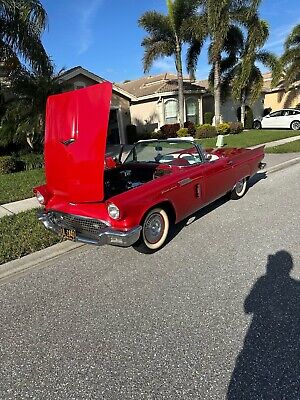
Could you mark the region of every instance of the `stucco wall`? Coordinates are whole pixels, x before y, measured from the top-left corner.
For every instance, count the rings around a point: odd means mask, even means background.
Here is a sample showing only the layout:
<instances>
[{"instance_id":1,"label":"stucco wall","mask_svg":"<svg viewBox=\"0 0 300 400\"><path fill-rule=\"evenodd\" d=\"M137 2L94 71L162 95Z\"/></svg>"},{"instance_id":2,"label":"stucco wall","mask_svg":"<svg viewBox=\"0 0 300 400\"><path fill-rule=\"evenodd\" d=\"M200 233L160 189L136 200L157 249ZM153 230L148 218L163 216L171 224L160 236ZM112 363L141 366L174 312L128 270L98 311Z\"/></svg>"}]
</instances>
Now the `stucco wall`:
<instances>
[{"instance_id":1,"label":"stucco wall","mask_svg":"<svg viewBox=\"0 0 300 400\"><path fill-rule=\"evenodd\" d=\"M300 104L300 88L298 88L290 91L286 93L283 90L265 94L265 99L264 104L265 108L271 108L273 112L274 111L284 108L286 108L295 107L299 102Z\"/></svg>"},{"instance_id":2,"label":"stucco wall","mask_svg":"<svg viewBox=\"0 0 300 400\"><path fill-rule=\"evenodd\" d=\"M97 83L95 80L89 78L82 74L79 74L74 77L70 79L67 80L69 81L66 81L67 90L74 90L75 86L75 84L79 84L83 83L86 87L89 86L93 85Z\"/></svg>"},{"instance_id":3,"label":"stucco wall","mask_svg":"<svg viewBox=\"0 0 300 400\"><path fill-rule=\"evenodd\" d=\"M222 103L221 106L221 113L223 121L237 121L237 110L240 106L240 103L232 100L233 99L229 99ZM261 96L252 106L247 103L251 108L253 112L253 117L255 118L260 117L263 115L264 105L263 101L263 96Z\"/></svg>"},{"instance_id":4,"label":"stucco wall","mask_svg":"<svg viewBox=\"0 0 300 400\"><path fill-rule=\"evenodd\" d=\"M221 103L221 113L223 121L237 121L237 110L240 106L240 104L230 98L225 101L226 102ZM264 105L263 100L264 96L263 95L251 106L250 106L253 112L254 118L259 117L263 115L263 111L266 106ZM203 98L203 114L206 112L214 112L214 101L213 96L208 96Z\"/></svg>"},{"instance_id":5,"label":"stucco wall","mask_svg":"<svg viewBox=\"0 0 300 400\"><path fill-rule=\"evenodd\" d=\"M130 110L131 116L131 120L132 124L136 125L138 133L143 133L147 131L152 131L160 126L161 114L160 116L159 104L156 99L155 100L144 102L136 103L131 105Z\"/></svg>"}]
</instances>

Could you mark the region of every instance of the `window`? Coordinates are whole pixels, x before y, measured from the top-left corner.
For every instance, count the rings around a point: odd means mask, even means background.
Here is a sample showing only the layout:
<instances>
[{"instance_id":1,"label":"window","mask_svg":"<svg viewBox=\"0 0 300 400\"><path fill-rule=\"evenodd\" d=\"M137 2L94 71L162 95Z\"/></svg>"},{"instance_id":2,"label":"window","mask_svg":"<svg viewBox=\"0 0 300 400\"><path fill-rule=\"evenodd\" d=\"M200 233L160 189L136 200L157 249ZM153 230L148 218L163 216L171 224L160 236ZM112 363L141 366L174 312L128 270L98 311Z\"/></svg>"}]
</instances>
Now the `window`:
<instances>
[{"instance_id":1,"label":"window","mask_svg":"<svg viewBox=\"0 0 300 400\"><path fill-rule=\"evenodd\" d=\"M197 99L196 99L191 98L186 101L186 120L195 124L199 123L198 122L198 103Z\"/></svg>"},{"instance_id":2,"label":"window","mask_svg":"<svg viewBox=\"0 0 300 400\"><path fill-rule=\"evenodd\" d=\"M278 117L282 115L282 111L277 111L272 113L271 112L270 117Z\"/></svg>"},{"instance_id":3,"label":"window","mask_svg":"<svg viewBox=\"0 0 300 400\"><path fill-rule=\"evenodd\" d=\"M178 119L178 104L177 100L173 99L169 99L171 100L167 100L165 104L165 122L166 124L170 124L177 123Z\"/></svg>"}]
</instances>

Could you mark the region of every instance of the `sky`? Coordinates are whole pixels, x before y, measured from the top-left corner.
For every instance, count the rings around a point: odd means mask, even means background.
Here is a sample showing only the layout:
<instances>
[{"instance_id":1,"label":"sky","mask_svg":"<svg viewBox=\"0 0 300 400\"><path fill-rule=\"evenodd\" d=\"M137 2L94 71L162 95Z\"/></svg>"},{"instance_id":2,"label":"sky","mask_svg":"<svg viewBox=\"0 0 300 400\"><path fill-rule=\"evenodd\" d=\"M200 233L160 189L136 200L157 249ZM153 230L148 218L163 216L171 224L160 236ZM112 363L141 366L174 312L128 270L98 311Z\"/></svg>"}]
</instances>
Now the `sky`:
<instances>
[{"instance_id":1,"label":"sky","mask_svg":"<svg viewBox=\"0 0 300 400\"><path fill-rule=\"evenodd\" d=\"M143 49L140 44L146 33L138 25L137 21L144 12L150 10L155 10L166 13L166 0L40 0L48 14L48 26L42 38L46 50L51 57L58 71L62 68L68 69L79 65L100 76L113 82L121 82L138 78L144 75L142 65ZM300 0L262 0L260 11L261 18L268 21L270 28L270 36L265 48L279 55L282 51L284 40L294 26L300 22ZM174 60L170 58L164 58L156 61L150 71L152 75L164 72L175 72ZM203 49L198 63L196 77L200 79L206 79L210 68L207 61L207 43Z\"/></svg>"}]
</instances>

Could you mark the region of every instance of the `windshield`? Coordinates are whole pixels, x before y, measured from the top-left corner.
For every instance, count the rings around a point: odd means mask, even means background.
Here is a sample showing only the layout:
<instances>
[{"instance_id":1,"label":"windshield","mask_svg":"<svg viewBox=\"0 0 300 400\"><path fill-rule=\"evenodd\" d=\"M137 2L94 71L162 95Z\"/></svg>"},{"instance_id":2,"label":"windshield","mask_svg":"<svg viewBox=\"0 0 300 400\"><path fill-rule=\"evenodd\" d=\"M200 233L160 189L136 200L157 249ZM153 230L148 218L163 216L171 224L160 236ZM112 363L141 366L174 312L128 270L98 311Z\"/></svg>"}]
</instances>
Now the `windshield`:
<instances>
[{"instance_id":1,"label":"windshield","mask_svg":"<svg viewBox=\"0 0 300 400\"><path fill-rule=\"evenodd\" d=\"M144 163L147 162L185 166L196 164L202 162L201 156L197 148L194 143L187 141L175 141L165 140L160 141L154 140L156 141L146 141L137 143L131 151L124 163L135 162L140 162Z\"/></svg>"}]
</instances>

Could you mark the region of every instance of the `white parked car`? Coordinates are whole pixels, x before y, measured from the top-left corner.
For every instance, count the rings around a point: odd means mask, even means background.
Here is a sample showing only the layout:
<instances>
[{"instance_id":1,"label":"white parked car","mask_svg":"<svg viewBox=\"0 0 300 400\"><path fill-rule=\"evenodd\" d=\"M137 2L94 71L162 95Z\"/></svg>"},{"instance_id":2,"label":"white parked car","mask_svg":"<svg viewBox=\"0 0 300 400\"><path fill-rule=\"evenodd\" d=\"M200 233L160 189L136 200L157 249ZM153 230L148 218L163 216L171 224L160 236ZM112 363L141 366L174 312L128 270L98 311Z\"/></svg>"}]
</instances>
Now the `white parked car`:
<instances>
[{"instance_id":1,"label":"white parked car","mask_svg":"<svg viewBox=\"0 0 300 400\"><path fill-rule=\"evenodd\" d=\"M296 130L300 130L300 110L289 108L291 109L284 109L273 112L259 119L255 119L253 123L253 129L276 128L280 128Z\"/></svg>"}]
</instances>

